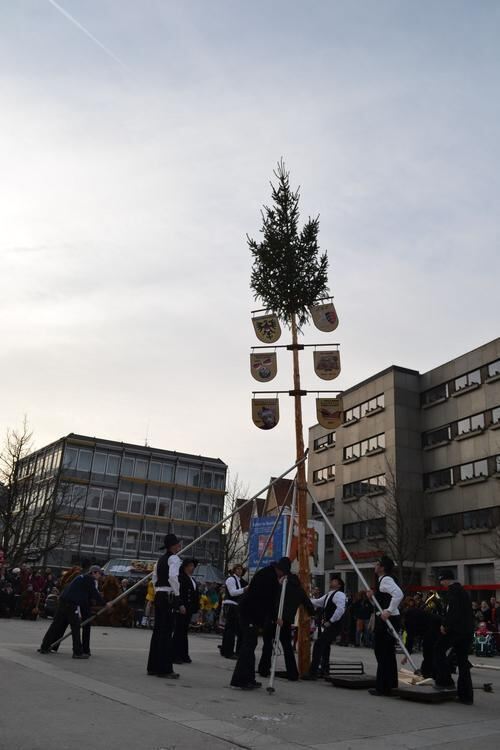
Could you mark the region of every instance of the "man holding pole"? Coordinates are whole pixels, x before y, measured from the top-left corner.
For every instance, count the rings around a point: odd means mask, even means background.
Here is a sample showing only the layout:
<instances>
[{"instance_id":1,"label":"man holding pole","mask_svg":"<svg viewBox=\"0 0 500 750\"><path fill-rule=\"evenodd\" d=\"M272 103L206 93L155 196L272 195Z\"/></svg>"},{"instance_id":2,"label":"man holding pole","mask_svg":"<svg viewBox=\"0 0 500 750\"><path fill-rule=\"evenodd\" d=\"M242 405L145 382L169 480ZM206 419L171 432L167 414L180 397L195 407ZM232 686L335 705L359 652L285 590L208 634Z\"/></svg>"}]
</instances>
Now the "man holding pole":
<instances>
[{"instance_id":1,"label":"man holding pole","mask_svg":"<svg viewBox=\"0 0 500 750\"><path fill-rule=\"evenodd\" d=\"M384 555L376 562L374 570L377 580L375 592L369 588L366 593L370 600L375 596L382 609L382 613L375 615L374 648L377 664L376 688L370 689L370 694L380 696L390 697L398 686L398 670L396 658L396 640L386 624L389 620L397 633L400 626L400 617L399 606L404 596L402 591L392 576L394 562L388 557Z\"/></svg>"},{"instance_id":2,"label":"man holding pole","mask_svg":"<svg viewBox=\"0 0 500 750\"><path fill-rule=\"evenodd\" d=\"M311 600L314 607L323 609L322 631L314 645L310 670L301 677L305 680L317 680L319 669L324 674L328 671L331 646L339 635L346 608L346 597L344 593L344 583L339 573L332 573L330 580L330 591L322 597Z\"/></svg>"}]
</instances>

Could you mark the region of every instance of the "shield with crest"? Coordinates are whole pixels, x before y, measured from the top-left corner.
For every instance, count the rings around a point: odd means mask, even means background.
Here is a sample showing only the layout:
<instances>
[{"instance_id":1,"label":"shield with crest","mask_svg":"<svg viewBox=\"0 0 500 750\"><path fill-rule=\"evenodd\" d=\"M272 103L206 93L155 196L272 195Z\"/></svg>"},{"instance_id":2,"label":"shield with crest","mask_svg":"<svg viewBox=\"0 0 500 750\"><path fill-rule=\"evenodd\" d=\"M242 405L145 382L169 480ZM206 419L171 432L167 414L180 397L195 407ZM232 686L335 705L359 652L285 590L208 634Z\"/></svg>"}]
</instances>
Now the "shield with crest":
<instances>
[{"instance_id":1,"label":"shield with crest","mask_svg":"<svg viewBox=\"0 0 500 750\"><path fill-rule=\"evenodd\" d=\"M326 303L310 306L309 308L314 324L320 331L327 332L332 332L338 327L339 321L333 302Z\"/></svg>"},{"instance_id":2,"label":"shield with crest","mask_svg":"<svg viewBox=\"0 0 500 750\"><path fill-rule=\"evenodd\" d=\"M336 398L316 398L316 404L317 418L320 425L328 429L335 430L343 423L343 404L341 396Z\"/></svg>"},{"instance_id":3,"label":"shield with crest","mask_svg":"<svg viewBox=\"0 0 500 750\"><path fill-rule=\"evenodd\" d=\"M341 369L340 356L340 352L336 350L332 351L314 351L314 368L317 376L325 380L334 380L340 373Z\"/></svg>"},{"instance_id":4,"label":"shield with crest","mask_svg":"<svg viewBox=\"0 0 500 750\"><path fill-rule=\"evenodd\" d=\"M274 343L279 340L281 333L281 329L278 317L275 315L266 315L262 316L259 316L252 318L254 328L257 338L264 343Z\"/></svg>"},{"instance_id":5,"label":"shield with crest","mask_svg":"<svg viewBox=\"0 0 500 750\"><path fill-rule=\"evenodd\" d=\"M252 401L252 418L255 425L260 429L267 430L274 428L279 423L279 402L278 398L271 399L253 398Z\"/></svg>"},{"instance_id":6,"label":"shield with crest","mask_svg":"<svg viewBox=\"0 0 500 750\"><path fill-rule=\"evenodd\" d=\"M276 353L262 354L250 353L250 367L252 376L259 382L268 382L274 379L277 373L277 357Z\"/></svg>"}]
</instances>

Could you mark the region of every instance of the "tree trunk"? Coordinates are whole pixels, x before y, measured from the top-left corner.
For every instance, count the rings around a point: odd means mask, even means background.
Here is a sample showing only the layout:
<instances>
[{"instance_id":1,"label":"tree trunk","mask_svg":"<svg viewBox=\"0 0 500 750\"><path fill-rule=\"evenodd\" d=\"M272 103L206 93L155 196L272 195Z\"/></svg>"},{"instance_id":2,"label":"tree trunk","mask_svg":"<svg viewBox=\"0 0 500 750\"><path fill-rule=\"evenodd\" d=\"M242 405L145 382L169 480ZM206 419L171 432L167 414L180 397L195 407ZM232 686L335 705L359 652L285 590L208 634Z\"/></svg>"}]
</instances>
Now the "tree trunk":
<instances>
[{"instance_id":1,"label":"tree trunk","mask_svg":"<svg viewBox=\"0 0 500 750\"><path fill-rule=\"evenodd\" d=\"M303 461L297 468L297 498L298 520L298 544L299 578L306 592L309 592L310 582L308 547L307 540L307 489L305 465ZM298 342L297 326L295 316L292 316L291 326L293 349L293 377L295 397L296 461L303 459L305 451L304 446L301 397L299 393L301 388L300 379L299 353L296 347ZM309 616L301 607L299 613L298 658L298 668L301 675L308 671L310 666L310 637Z\"/></svg>"}]
</instances>

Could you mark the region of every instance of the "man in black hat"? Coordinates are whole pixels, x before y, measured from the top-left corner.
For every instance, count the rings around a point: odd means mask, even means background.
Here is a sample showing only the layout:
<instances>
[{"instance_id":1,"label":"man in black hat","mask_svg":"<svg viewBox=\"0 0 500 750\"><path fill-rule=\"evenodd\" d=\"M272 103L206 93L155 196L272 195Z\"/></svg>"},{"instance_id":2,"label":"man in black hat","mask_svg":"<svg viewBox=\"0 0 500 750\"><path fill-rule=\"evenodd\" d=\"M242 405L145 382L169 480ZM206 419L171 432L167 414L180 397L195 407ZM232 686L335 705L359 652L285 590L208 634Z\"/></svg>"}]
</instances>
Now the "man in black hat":
<instances>
[{"instance_id":1,"label":"man in black hat","mask_svg":"<svg viewBox=\"0 0 500 750\"><path fill-rule=\"evenodd\" d=\"M194 579L193 574L198 564L197 560L193 558L187 558L182 561L179 572L179 607L183 606L185 610L185 614L177 611L175 617L175 625L173 639L173 663L177 664L188 663L192 662L189 653L188 631L190 622L192 617L199 609L199 594L196 580Z\"/></svg>"},{"instance_id":2,"label":"man in black hat","mask_svg":"<svg viewBox=\"0 0 500 750\"><path fill-rule=\"evenodd\" d=\"M223 605L224 609L225 623L222 644L220 648L221 656L230 659L236 659L241 643L241 629L239 621L238 610L239 601L247 589L247 583L243 580L244 570L242 564L236 564L233 568L225 582L225 597Z\"/></svg>"},{"instance_id":3,"label":"man in black hat","mask_svg":"<svg viewBox=\"0 0 500 750\"><path fill-rule=\"evenodd\" d=\"M376 688L368 690L373 695L390 697L398 686L398 670L396 658L396 640L386 624L389 620L397 632L400 627L400 617L399 606L404 596L402 591L393 577L394 563L390 558L384 555L376 563L374 569L377 581L375 592L370 589L366 592L369 599L375 596L383 611L380 615L376 613L374 635L374 649L377 662Z\"/></svg>"},{"instance_id":4,"label":"man in black hat","mask_svg":"<svg viewBox=\"0 0 500 750\"><path fill-rule=\"evenodd\" d=\"M438 577L440 583L447 591L447 600L439 637L436 643L434 653L435 687L439 689L447 689L455 687L451 675L450 664L446 654L453 647L456 657L458 671L457 690L458 700L465 705L473 705L473 690L468 657L472 643L474 628L474 619L471 601L468 595L451 570L443 570Z\"/></svg>"},{"instance_id":5,"label":"man in black hat","mask_svg":"<svg viewBox=\"0 0 500 750\"><path fill-rule=\"evenodd\" d=\"M173 635L175 619L174 610L178 609L181 615L186 615L186 609L179 601L180 588L179 583L179 573L182 561L178 554L182 546L180 540L173 534L166 534L163 547L166 551L155 565L152 578L155 589L155 613L153 633L151 639L147 669L148 675L176 679L180 676L173 671Z\"/></svg>"},{"instance_id":6,"label":"man in black hat","mask_svg":"<svg viewBox=\"0 0 500 750\"><path fill-rule=\"evenodd\" d=\"M314 644L311 663L309 671L301 677L305 680L316 680L320 669L323 675L328 672L331 646L335 641L340 632L346 608L346 597L344 593L344 583L340 574L333 573L330 578L330 591L322 597L311 600L314 607L323 609L322 624L322 631Z\"/></svg>"},{"instance_id":7,"label":"man in black hat","mask_svg":"<svg viewBox=\"0 0 500 750\"><path fill-rule=\"evenodd\" d=\"M289 558L283 557L277 563L273 563L257 572L250 583L248 589L239 606L239 612L242 631L242 643L231 681L231 686L246 690L250 690L261 687L261 683L255 680L255 649L257 645L259 630L264 628L275 617L279 601L281 588L280 583L284 576L290 574L291 564Z\"/></svg>"},{"instance_id":8,"label":"man in black hat","mask_svg":"<svg viewBox=\"0 0 500 750\"><path fill-rule=\"evenodd\" d=\"M59 645L53 646L55 642L62 638L68 625L71 629L73 646L73 659L87 659L90 655L90 624L84 628L83 643L80 633L80 624L82 619L87 619L90 615L92 602L108 607L112 606L110 602L106 604L97 587L98 582L105 573L99 566L94 565L90 567L87 573L78 575L64 589L60 596L56 612L53 620L43 639L42 643L38 651L43 654L47 654L58 651Z\"/></svg>"}]
</instances>

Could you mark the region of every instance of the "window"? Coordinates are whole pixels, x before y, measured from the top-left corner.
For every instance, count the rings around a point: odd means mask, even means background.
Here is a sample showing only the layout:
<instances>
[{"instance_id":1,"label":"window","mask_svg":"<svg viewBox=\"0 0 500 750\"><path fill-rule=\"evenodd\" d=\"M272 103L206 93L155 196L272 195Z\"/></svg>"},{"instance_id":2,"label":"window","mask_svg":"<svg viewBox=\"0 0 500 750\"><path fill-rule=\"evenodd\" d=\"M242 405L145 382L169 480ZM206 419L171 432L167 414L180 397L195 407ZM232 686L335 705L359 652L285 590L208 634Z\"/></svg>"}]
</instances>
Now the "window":
<instances>
[{"instance_id":1,"label":"window","mask_svg":"<svg viewBox=\"0 0 500 750\"><path fill-rule=\"evenodd\" d=\"M327 466L313 472L313 481L314 483L326 481L330 481L335 479L335 465L331 465Z\"/></svg>"},{"instance_id":2,"label":"window","mask_svg":"<svg viewBox=\"0 0 500 750\"><path fill-rule=\"evenodd\" d=\"M149 479L156 481L161 481L161 471L162 467L161 463L152 461L149 467Z\"/></svg>"},{"instance_id":3,"label":"window","mask_svg":"<svg viewBox=\"0 0 500 750\"><path fill-rule=\"evenodd\" d=\"M352 408L345 411L345 417L344 421L349 422L354 421L359 419L361 415L360 406L356 406Z\"/></svg>"},{"instance_id":4,"label":"window","mask_svg":"<svg viewBox=\"0 0 500 750\"><path fill-rule=\"evenodd\" d=\"M188 480L188 468L184 466L177 466L176 472L175 483L182 485L186 485Z\"/></svg>"},{"instance_id":5,"label":"window","mask_svg":"<svg viewBox=\"0 0 500 750\"><path fill-rule=\"evenodd\" d=\"M92 473L97 474L104 474L106 465L107 455L102 453L95 453L93 458L92 469Z\"/></svg>"},{"instance_id":6,"label":"window","mask_svg":"<svg viewBox=\"0 0 500 750\"><path fill-rule=\"evenodd\" d=\"M95 536L96 528L95 526L83 525L80 543L81 546L94 547L94 540Z\"/></svg>"},{"instance_id":7,"label":"window","mask_svg":"<svg viewBox=\"0 0 500 750\"><path fill-rule=\"evenodd\" d=\"M131 457L125 456L122 460L121 475L123 476L132 477L134 473L134 459Z\"/></svg>"},{"instance_id":8,"label":"window","mask_svg":"<svg viewBox=\"0 0 500 750\"><path fill-rule=\"evenodd\" d=\"M479 461L464 464L459 467L460 481L467 481L476 478L488 476L488 465L487 458Z\"/></svg>"},{"instance_id":9,"label":"window","mask_svg":"<svg viewBox=\"0 0 500 750\"><path fill-rule=\"evenodd\" d=\"M158 516L163 517L170 517L170 509L171 503L170 499L160 498L158 508Z\"/></svg>"},{"instance_id":10,"label":"window","mask_svg":"<svg viewBox=\"0 0 500 750\"><path fill-rule=\"evenodd\" d=\"M139 531L134 531L128 530L126 536L125 548L125 552L136 553L138 544L139 535Z\"/></svg>"},{"instance_id":11,"label":"window","mask_svg":"<svg viewBox=\"0 0 500 750\"><path fill-rule=\"evenodd\" d=\"M450 467L445 469L439 470L425 475L424 480L425 489L432 490L452 486L452 472Z\"/></svg>"},{"instance_id":12,"label":"window","mask_svg":"<svg viewBox=\"0 0 500 750\"><path fill-rule=\"evenodd\" d=\"M334 447L336 442L335 432L330 432L330 433L314 440L314 450L319 450L326 447Z\"/></svg>"},{"instance_id":13,"label":"window","mask_svg":"<svg viewBox=\"0 0 500 750\"><path fill-rule=\"evenodd\" d=\"M330 551L334 549L334 535L332 534L326 534L325 537L325 551Z\"/></svg>"},{"instance_id":14,"label":"window","mask_svg":"<svg viewBox=\"0 0 500 750\"><path fill-rule=\"evenodd\" d=\"M114 510L115 496L115 492L112 490L103 490L101 498L101 511L111 512Z\"/></svg>"},{"instance_id":15,"label":"window","mask_svg":"<svg viewBox=\"0 0 500 750\"><path fill-rule=\"evenodd\" d=\"M343 525L343 538L357 540L373 537L385 536L386 518L377 518L368 520L351 523Z\"/></svg>"},{"instance_id":16,"label":"window","mask_svg":"<svg viewBox=\"0 0 500 750\"><path fill-rule=\"evenodd\" d=\"M142 479L146 479L147 475L148 464L147 460L139 459L135 459L135 466L134 477Z\"/></svg>"},{"instance_id":17,"label":"window","mask_svg":"<svg viewBox=\"0 0 500 750\"><path fill-rule=\"evenodd\" d=\"M198 508L198 520L201 522L208 522L209 520L209 506L201 504L200 504Z\"/></svg>"},{"instance_id":18,"label":"window","mask_svg":"<svg viewBox=\"0 0 500 750\"><path fill-rule=\"evenodd\" d=\"M204 488L208 488L208 489L212 488L212 473L208 471L203 471L202 473L202 477L201 486Z\"/></svg>"},{"instance_id":19,"label":"window","mask_svg":"<svg viewBox=\"0 0 500 750\"><path fill-rule=\"evenodd\" d=\"M118 476L120 468L120 456L112 454L108 456L107 463L106 474L112 476Z\"/></svg>"},{"instance_id":20,"label":"window","mask_svg":"<svg viewBox=\"0 0 500 750\"><path fill-rule=\"evenodd\" d=\"M141 537L140 544L140 548L142 551L151 553L153 550L154 534L150 532L142 532Z\"/></svg>"},{"instance_id":21,"label":"window","mask_svg":"<svg viewBox=\"0 0 500 750\"><path fill-rule=\"evenodd\" d=\"M174 500L172 503L172 517L176 519L183 519L184 511L184 504L183 502L178 500Z\"/></svg>"},{"instance_id":22,"label":"window","mask_svg":"<svg viewBox=\"0 0 500 750\"><path fill-rule=\"evenodd\" d=\"M488 377L494 377L500 375L500 359L499 359L494 362L488 365Z\"/></svg>"},{"instance_id":23,"label":"window","mask_svg":"<svg viewBox=\"0 0 500 750\"><path fill-rule=\"evenodd\" d=\"M63 464L63 468L68 469L75 470L77 466L78 455L78 451L75 449L66 447L64 453Z\"/></svg>"},{"instance_id":24,"label":"window","mask_svg":"<svg viewBox=\"0 0 500 750\"><path fill-rule=\"evenodd\" d=\"M344 447L344 460L348 460L360 456L360 445L361 444L357 443L352 445Z\"/></svg>"},{"instance_id":25,"label":"window","mask_svg":"<svg viewBox=\"0 0 500 750\"><path fill-rule=\"evenodd\" d=\"M188 483L190 486L199 487L200 485L200 473L199 469L195 468L190 468L188 472Z\"/></svg>"},{"instance_id":26,"label":"window","mask_svg":"<svg viewBox=\"0 0 500 750\"><path fill-rule=\"evenodd\" d=\"M439 401L443 400L448 398L449 392L447 383L443 383L428 390L422 393L421 400L423 406L427 406Z\"/></svg>"},{"instance_id":27,"label":"window","mask_svg":"<svg viewBox=\"0 0 500 750\"><path fill-rule=\"evenodd\" d=\"M223 490L225 489L225 476L224 474L214 473L213 478L213 487L214 489Z\"/></svg>"},{"instance_id":28,"label":"window","mask_svg":"<svg viewBox=\"0 0 500 750\"><path fill-rule=\"evenodd\" d=\"M492 528L494 525L492 508L485 508L487 509L476 510L463 513L463 526L464 530L468 530L486 528Z\"/></svg>"},{"instance_id":29,"label":"window","mask_svg":"<svg viewBox=\"0 0 500 750\"><path fill-rule=\"evenodd\" d=\"M110 539L110 531L111 531L109 527L98 527L97 532L96 543L96 547L107 548L109 547Z\"/></svg>"},{"instance_id":30,"label":"window","mask_svg":"<svg viewBox=\"0 0 500 750\"><path fill-rule=\"evenodd\" d=\"M455 531L457 524L456 514L451 514L433 518L432 517L430 525L430 531L432 534L447 533L451 533Z\"/></svg>"},{"instance_id":31,"label":"window","mask_svg":"<svg viewBox=\"0 0 500 750\"><path fill-rule=\"evenodd\" d=\"M85 506L86 494L87 490L86 487L81 486L77 485L73 485L72 496L72 504L75 509L81 509Z\"/></svg>"},{"instance_id":32,"label":"window","mask_svg":"<svg viewBox=\"0 0 500 750\"><path fill-rule=\"evenodd\" d=\"M153 516L157 515L158 498L153 496L147 496L145 503L145 514Z\"/></svg>"},{"instance_id":33,"label":"window","mask_svg":"<svg viewBox=\"0 0 500 750\"><path fill-rule=\"evenodd\" d=\"M125 535L125 530L121 529L113 529L112 534L112 546L111 544L113 550L123 550Z\"/></svg>"},{"instance_id":34,"label":"window","mask_svg":"<svg viewBox=\"0 0 500 750\"><path fill-rule=\"evenodd\" d=\"M481 413L477 415L460 420L457 423L457 429L458 435L462 435L476 430L484 429L485 423L484 414Z\"/></svg>"},{"instance_id":35,"label":"window","mask_svg":"<svg viewBox=\"0 0 500 750\"><path fill-rule=\"evenodd\" d=\"M131 497L130 508L130 513L138 514L142 514L143 508L144 496L139 494L132 493Z\"/></svg>"},{"instance_id":36,"label":"window","mask_svg":"<svg viewBox=\"0 0 500 750\"><path fill-rule=\"evenodd\" d=\"M91 468L92 462L92 458L93 456L91 451L84 450L80 450L78 457L78 466L77 464L78 471L89 472Z\"/></svg>"},{"instance_id":37,"label":"window","mask_svg":"<svg viewBox=\"0 0 500 750\"><path fill-rule=\"evenodd\" d=\"M459 377L455 379L454 384L456 392L468 387L481 384L481 376L480 371L481 370L477 369Z\"/></svg>"},{"instance_id":38,"label":"window","mask_svg":"<svg viewBox=\"0 0 500 750\"><path fill-rule=\"evenodd\" d=\"M164 544L165 539L165 535L160 533L159 535L158 532L155 536L155 547L154 551L158 552L163 551L162 548Z\"/></svg>"},{"instance_id":39,"label":"window","mask_svg":"<svg viewBox=\"0 0 500 750\"><path fill-rule=\"evenodd\" d=\"M362 456L380 450L385 449L385 434L381 433L358 443L344 447L344 460L348 460L353 458Z\"/></svg>"},{"instance_id":40,"label":"window","mask_svg":"<svg viewBox=\"0 0 500 750\"><path fill-rule=\"evenodd\" d=\"M185 513L184 518L185 520L194 521L196 520L196 503L186 502L185 507Z\"/></svg>"},{"instance_id":41,"label":"window","mask_svg":"<svg viewBox=\"0 0 500 750\"><path fill-rule=\"evenodd\" d=\"M161 481L164 482L171 483L173 480L174 468L173 464L169 464L163 463L161 471Z\"/></svg>"},{"instance_id":42,"label":"window","mask_svg":"<svg viewBox=\"0 0 500 750\"><path fill-rule=\"evenodd\" d=\"M208 541L207 546L207 553L209 558L212 562L216 562L218 557L219 551L219 545L217 541Z\"/></svg>"},{"instance_id":43,"label":"window","mask_svg":"<svg viewBox=\"0 0 500 750\"><path fill-rule=\"evenodd\" d=\"M492 421L492 424L499 424L500 422L500 406L493 409L492 408L492 413L491 417Z\"/></svg>"},{"instance_id":44,"label":"window","mask_svg":"<svg viewBox=\"0 0 500 750\"><path fill-rule=\"evenodd\" d=\"M423 443L424 447L429 447L446 442L451 441L451 429L450 425L449 425L433 430L429 431L423 434Z\"/></svg>"},{"instance_id":45,"label":"window","mask_svg":"<svg viewBox=\"0 0 500 750\"><path fill-rule=\"evenodd\" d=\"M222 517L222 510L220 507L216 506L212 506L211 509L211 524L215 524L219 523Z\"/></svg>"},{"instance_id":46,"label":"window","mask_svg":"<svg viewBox=\"0 0 500 750\"><path fill-rule=\"evenodd\" d=\"M101 490L99 488L91 487L88 492L87 504L87 508L94 509L99 509L100 505L101 494Z\"/></svg>"},{"instance_id":47,"label":"window","mask_svg":"<svg viewBox=\"0 0 500 750\"><path fill-rule=\"evenodd\" d=\"M490 588L493 581L496 580L495 576L494 563L487 563L485 564L474 564L465 566L468 585L482 586L484 588Z\"/></svg>"},{"instance_id":48,"label":"window","mask_svg":"<svg viewBox=\"0 0 500 750\"><path fill-rule=\"evenodd\" d=\"M116 509L118 511L124 512L128 512L128 508L130 499L130 493L122 492L118 492L117 498Z\"/></svg>"}]
</instances>

